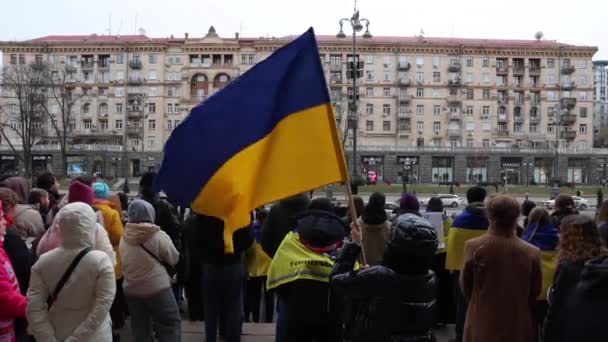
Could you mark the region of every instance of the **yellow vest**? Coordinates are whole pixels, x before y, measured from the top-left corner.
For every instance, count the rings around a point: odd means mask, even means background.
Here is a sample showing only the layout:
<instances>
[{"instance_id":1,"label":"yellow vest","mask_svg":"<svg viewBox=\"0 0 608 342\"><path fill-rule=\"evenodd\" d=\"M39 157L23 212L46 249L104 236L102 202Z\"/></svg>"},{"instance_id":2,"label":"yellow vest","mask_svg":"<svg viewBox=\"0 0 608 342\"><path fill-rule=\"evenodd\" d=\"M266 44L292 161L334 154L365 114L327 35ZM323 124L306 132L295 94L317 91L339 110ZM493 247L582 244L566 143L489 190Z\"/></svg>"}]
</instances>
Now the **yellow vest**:
<instances>
[{"instance_id":1,"label":"yellow vest","mask_svg":"<svg viewBox=\"0 0 608 342\"><path fill-rule=\"evenodd\" d=\"M294 232L290 232L285 237L279 247L271 263L267 281L267 289L273 289L284 284L298 280L312 280L327 283L329 283L329 276L334 264L334 262L327 256L312 251L302 244L298 234Z\"/></svg>"},{"instance_id":2,"label":"yellow vest","mask_svg":"<svg viewBox=\"0 0 608 342\"><path fill-rule=\"evenodd\" d=\"M246 251L245 256L245 263L249 278L267 276L268 271L270 267L272 260L263 250L261 246L258 242L254 242L250 248Z\"/></svg>"}]
</instances>

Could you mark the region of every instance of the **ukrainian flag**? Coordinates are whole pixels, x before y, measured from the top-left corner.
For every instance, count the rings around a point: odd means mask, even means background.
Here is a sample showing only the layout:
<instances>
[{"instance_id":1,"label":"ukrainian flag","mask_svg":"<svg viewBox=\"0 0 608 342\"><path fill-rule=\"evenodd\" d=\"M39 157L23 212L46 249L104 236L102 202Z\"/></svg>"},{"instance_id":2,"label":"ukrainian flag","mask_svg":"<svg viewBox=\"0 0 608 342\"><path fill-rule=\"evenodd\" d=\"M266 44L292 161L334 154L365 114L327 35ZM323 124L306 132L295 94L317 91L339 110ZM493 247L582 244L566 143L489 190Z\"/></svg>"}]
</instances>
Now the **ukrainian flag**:
<instances>
[{"instance_id":1,"label":"ukrainian flag","mask_svg":"<svg viewBox=\"0 0 608 342\"><path fill-rule=\"evenodd\" d=\"M311 27L306 33L278 50L192 110L188 117L173 132L164 147L164 158L155 183L156 189L164 191L169 198L183 205L191 205L195 212L218 217L224 221L224 244L227 252L232 252L232 233L250 223L250 211L258 206L325 185L347 180L347 172L313 29Z\"/></svg>"}]
</instances>

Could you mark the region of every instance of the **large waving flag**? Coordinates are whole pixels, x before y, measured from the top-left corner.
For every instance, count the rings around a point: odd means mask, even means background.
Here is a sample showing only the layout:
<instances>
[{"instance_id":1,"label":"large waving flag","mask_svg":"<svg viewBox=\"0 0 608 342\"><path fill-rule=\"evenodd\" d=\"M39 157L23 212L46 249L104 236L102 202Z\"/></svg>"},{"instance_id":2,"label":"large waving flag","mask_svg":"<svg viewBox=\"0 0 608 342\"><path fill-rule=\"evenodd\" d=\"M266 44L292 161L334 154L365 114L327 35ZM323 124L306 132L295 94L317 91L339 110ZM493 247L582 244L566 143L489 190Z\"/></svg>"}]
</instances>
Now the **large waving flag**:
<instances>
[{"instance_id":1,"label":"large waving flag","mask_svg":"<svg viewBox=\"0 0 608 342\"><path fill-rule=\"evenodd\" d=\"M232 233L250 223L250 210L261 205L328 184L347 180L347 172L313 29L311 27L306 33L278 50L191 111L189 115L174 131L166 143L164 150L164 158L155 184L156 190L162 190L172 199L183 205L190 204L195 212L218 217L224 221L224 244L227 252L233 252Z\"/></svg>"}]
</instances>

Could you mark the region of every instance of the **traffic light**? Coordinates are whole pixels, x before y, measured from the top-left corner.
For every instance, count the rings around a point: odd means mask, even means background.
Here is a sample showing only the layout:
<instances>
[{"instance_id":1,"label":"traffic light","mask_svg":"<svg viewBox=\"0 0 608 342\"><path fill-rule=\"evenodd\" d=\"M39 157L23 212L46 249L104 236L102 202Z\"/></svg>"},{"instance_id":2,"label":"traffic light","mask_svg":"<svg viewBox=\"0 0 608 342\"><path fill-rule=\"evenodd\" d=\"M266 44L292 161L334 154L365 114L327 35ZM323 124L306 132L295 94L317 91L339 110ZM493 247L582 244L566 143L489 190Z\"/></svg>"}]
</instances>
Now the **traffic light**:
<instances>
[{"instance_id":1,"label":"traffic light","mask_svg":"<svg viewBox=\"0 0 608 342\"><path fill-rule=\"evenodd\" d=\"M355 61L349 61L348 63L347 61L347 66L346 75L348 79L352 79L354 75L357 78L361 78L363 77L363 73L364 63L363 61L353 62Z\"/></svg>"}]
</instances>

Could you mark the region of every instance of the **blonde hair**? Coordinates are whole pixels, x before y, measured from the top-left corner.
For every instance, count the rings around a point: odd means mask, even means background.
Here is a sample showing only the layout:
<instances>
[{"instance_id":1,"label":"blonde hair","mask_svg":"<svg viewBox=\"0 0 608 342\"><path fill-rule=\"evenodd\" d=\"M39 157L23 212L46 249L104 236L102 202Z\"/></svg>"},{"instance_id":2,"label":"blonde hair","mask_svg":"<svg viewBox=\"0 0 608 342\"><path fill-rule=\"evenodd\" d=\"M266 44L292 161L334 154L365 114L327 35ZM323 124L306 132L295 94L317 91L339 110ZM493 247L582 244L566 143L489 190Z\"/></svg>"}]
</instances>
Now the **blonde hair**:
<instances>
[{"instance_id":1,"label":"blonde hair","mask_svg":"<svg viewBox=\"0 0 608 342\"><path fill-rule=\"evenodd\" d=\"M571 215L564 218L560 227L560 236L558 250L558 260L571 262L584 261L600 256L608 254L606 249L603 245L597 228L593 220L588 217L580 215Z\"/></svg>"}]
</instances>

